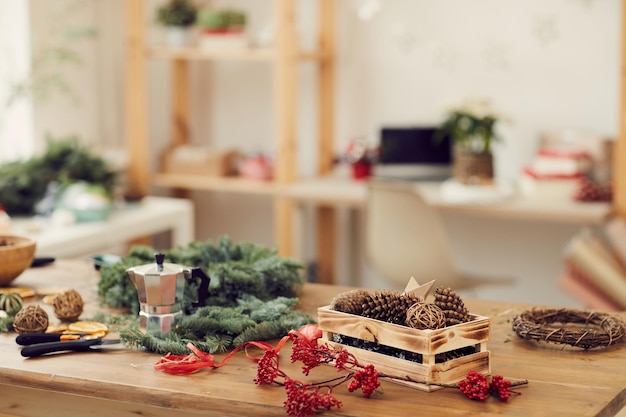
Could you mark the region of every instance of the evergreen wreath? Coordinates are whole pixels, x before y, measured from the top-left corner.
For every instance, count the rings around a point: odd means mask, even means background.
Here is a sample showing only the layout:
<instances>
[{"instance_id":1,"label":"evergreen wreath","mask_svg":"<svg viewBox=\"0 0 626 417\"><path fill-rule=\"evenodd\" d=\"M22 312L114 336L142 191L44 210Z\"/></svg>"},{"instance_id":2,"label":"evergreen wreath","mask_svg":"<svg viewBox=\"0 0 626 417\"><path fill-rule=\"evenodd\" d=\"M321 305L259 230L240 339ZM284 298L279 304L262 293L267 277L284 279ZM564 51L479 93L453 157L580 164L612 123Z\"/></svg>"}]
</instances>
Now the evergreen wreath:
<instances>
[{"instance_id":1,"label":"evergreen wreath","mask_svg":"<svg viewBox=\"0 0 626 417\"><path fill-rule=\"evenodd\" d=\"M120 339L129 346L142 347L157 353L188 354L187 342L192 341L204 351L212 353L225 352L247 341L280 338L291 330L313 322L312 318L293 309L298 301L296 296L304 282L301 264L291 259L279 257L273 249L245 242L235 244L225 235L216 242L193 242L187 246L164 251L167 262L202 268L210 278L209 296L205 307L193 308L190 302L196 292L197 283L192 282L187 285L184 309L185 314L175 321L171 331L165 335L149 335L139 331L137 321L120 330ZM137 291L125 271L131 267L154 262L155 249L144 246L135 246L120 262L101 267L98 293L104 303L113 308L126 308L136 314L139 310Z\"/></svg>"}]
</instances>

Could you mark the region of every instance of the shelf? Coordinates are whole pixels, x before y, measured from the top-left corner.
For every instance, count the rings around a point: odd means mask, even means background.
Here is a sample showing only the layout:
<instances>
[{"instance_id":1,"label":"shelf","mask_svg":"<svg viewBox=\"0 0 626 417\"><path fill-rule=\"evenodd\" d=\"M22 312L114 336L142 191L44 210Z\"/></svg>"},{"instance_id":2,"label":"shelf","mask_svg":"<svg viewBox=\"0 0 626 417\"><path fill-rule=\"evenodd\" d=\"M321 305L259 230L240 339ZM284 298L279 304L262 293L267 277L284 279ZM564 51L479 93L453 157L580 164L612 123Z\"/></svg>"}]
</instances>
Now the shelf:
<instances>
[{"instance_id":1,"label":"shelf","mask_svg":"<svg viewBox=\"0 0 626 417\"><path fill-rule=\"evenodd\" d=\"M270 61L274 59L275 55L274 49L268 48L254 48L238 49L218 51L209 51L194 47L189 47L175 48L164 46L152 46L145 49L145 55L152 58L169 59L200 60L230 60L253 61Z\"/></svg>"},{"instance_id":2,"label":"shelf","mask_svg":"<svg viewBox=\"0 0 626 417\"><path fill-rule=\"evenodd\" d=\"M252 47L243 49L239 49L216 51L209 51L196 47L182 47L176 48L165 46L151 46L145 48L145 55L150 58L163 59L203 60L224 60L247 61L271 61L276 58L276 50L272 48L258 48ZM298 52L298 59L303 60L320 61L324 60L326 56L322 52L314 51L309 52Z\"/></svg>"},{"instance_id":3,"label":"shelf","mask_svg":"<svg viewBox=\"0 0 626 417\"><path fill-rule=\"evenodd\" d=\"M206 50L197 45L179 48L158 44L148 44L147 33L150 28L147 17L150 5L148 0L125 0L126 22L126 84L128 88L125 102L127 126L126 134L130 157L129 168L129 187L142 194L149 194L153 186L177 190L202 190L266 196L274 199L274 227L278 253L283 256L291 256L295 245L292 224L294 201L285 196L285 188L297 179L296 154L298 137L297 110L299 102L297 93L299 85L298 65L304 62L316 65L318 160L318 174L325 174L331 169L333 156L334 106L335 0L316 0L317 16L317 41L304 52L298 45L296 2L292 0L273 0L274 40L270 48L251 47L228 50ZM189 143L191 104L191 78L188 63L193 62L205 62L228 61L246 63L264 63L270 66L272 78L271 104L273 112L274 146L276 150L275 168L276 182L253 181L240 178L222 178L172 174L160 172L154 173L147 157L153 148L149 136L150 107L147 98L150 90L148 60L161 60L170 64L170 147ZM320 274L332 282L334 273L333 248L334 212L325 207L317 212L318 246L318 262Z\"/></svg>"},{"instance_id":4,"label":"shelf","mask_svg":"<svg viewBox=\"0 0 626 417\"><path fill-rule=\"evenodd\" d=\"M209 177L197 175L159 173L153 175L153 184L157 186L169 188L177 188L190 190L213 191L225 191L229 192L273 196L278 194L280 189L279 185L270 181L258 181L237 177Z\"/></svg>"}]
</instances>

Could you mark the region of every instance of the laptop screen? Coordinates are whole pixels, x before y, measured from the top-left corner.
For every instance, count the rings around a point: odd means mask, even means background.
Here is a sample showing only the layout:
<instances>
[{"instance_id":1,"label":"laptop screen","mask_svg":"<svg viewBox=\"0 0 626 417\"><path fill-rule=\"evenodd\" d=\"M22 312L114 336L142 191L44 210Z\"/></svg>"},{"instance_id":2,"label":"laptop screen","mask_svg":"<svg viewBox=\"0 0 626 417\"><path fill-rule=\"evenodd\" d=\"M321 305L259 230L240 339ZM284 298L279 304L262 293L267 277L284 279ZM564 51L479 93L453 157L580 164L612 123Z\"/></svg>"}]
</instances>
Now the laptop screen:
<instances>
[{"instance_id":1,"label":"laptop screen","mask_svg":"<svg viewBox=\"0 0 626 417\"><path fill-rule=\"evenodd\" d=\"M442 181L451 177L452 171L452 149L449 137L436 138L437 127L423 127L389 128L381 128L379 159L374 168L374 176L380 178L422 181Z\"/></svg>"}]
</instances>

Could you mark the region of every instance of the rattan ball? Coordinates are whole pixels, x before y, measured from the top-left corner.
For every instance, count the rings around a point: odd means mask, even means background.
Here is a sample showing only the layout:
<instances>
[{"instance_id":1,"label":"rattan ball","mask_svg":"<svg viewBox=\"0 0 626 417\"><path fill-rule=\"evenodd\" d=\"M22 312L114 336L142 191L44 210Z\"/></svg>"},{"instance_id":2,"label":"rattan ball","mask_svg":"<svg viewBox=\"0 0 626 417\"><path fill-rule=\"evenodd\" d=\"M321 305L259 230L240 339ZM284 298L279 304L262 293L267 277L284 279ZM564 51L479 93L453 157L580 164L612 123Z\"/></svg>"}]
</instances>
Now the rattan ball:
<instances>
[{"instance_id":1,"label":"rattan ball","mask_svg":"<svg viewBox=\"0 0 626 417\"><path fill-rule=\"evenodd\" d=\"M54 311L55 315L62 321L71 322L76 321L83 311L84 302L80 294L74 290L68 290L56 296L53 301Z\"/></svg>"},{"instance_id":2,"label":"rattan ball","mask_svg":"<svg viewBox=\"0 0 626 417\"><path fill-rule=\"evenodd\" d=\"M442 328L446 326L446 317L442 309L436 305L431 303L416 303L407 309L406 324L410 327L423 330L430 329L432 330Z\"/></svg>"},{"instance_id":3,"label":"rattan ball","mask_svg":"<svg viewBox=\"0 0 626 417\"><path fill-rule=\"evenodd\" d=\"M42 332L47 329L49 322L48 315L44 309L37 305L30 305L21 309L15 316L13 326L18 333L27 333Z\"/></svg>"}]
</instances>

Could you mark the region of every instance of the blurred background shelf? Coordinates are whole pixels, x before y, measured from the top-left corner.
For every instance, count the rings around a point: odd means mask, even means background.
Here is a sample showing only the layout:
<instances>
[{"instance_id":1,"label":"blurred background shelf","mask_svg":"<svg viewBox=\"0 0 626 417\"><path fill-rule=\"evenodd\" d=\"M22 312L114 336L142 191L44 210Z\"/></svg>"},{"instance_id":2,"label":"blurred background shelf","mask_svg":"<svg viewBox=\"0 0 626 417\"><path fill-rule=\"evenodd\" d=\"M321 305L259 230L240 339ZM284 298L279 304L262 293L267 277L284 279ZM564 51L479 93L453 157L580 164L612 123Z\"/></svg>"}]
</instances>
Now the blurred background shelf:
<instances>
[{"instance_id":1,"label":"blurred background shelf","mask_svg":"<svg viewBox=\"0 0 626 417\"><path fill-rule=\"evenodd\" d=\"M268 181L258 181L235 177L210 177L198 175L192 175L161 173L153 174L153 185L162 187L191 190L214 191L224 191L240 193L267 195L277 195L279 188L274 182Z\"/></svg>"}]
</instances>

